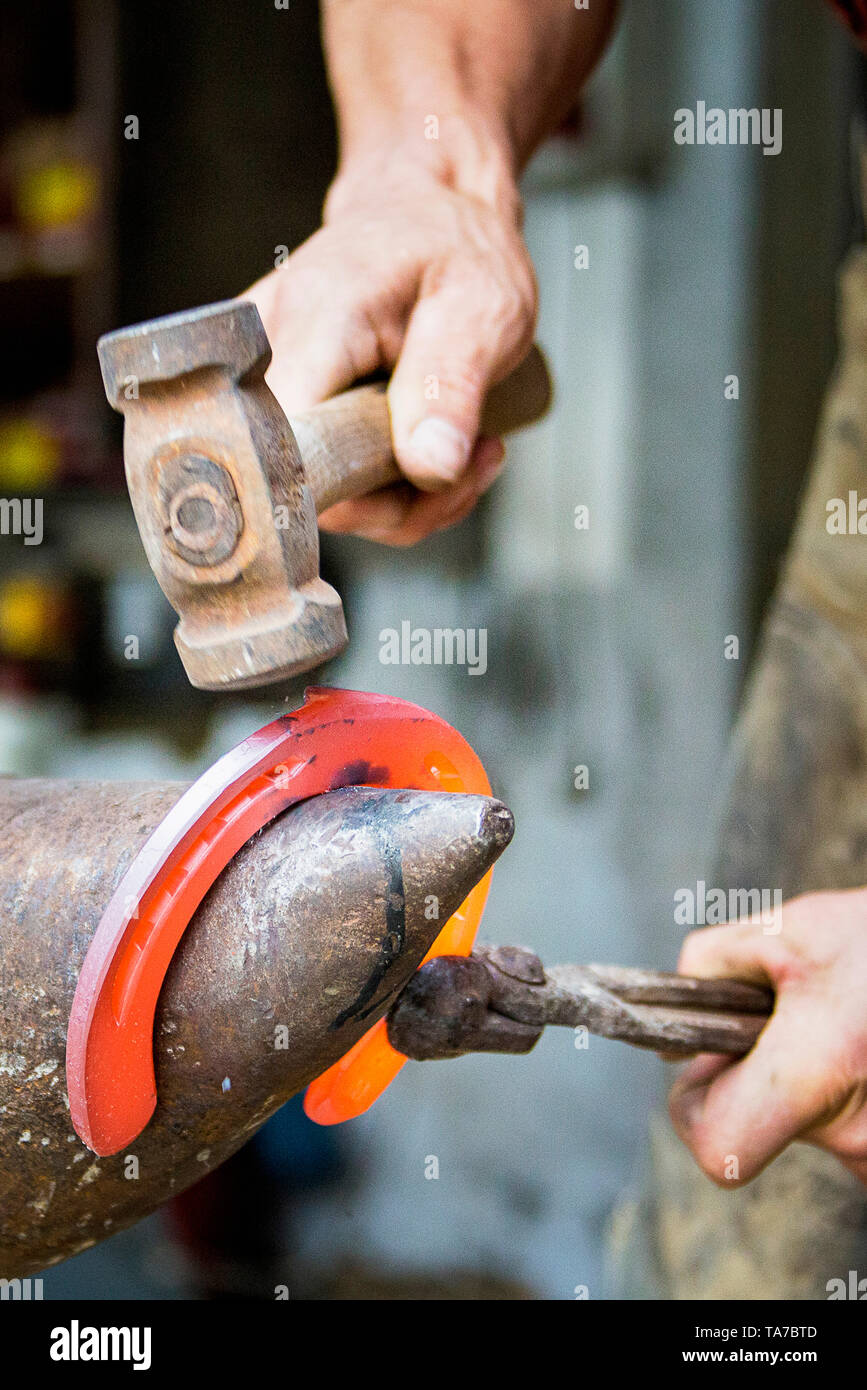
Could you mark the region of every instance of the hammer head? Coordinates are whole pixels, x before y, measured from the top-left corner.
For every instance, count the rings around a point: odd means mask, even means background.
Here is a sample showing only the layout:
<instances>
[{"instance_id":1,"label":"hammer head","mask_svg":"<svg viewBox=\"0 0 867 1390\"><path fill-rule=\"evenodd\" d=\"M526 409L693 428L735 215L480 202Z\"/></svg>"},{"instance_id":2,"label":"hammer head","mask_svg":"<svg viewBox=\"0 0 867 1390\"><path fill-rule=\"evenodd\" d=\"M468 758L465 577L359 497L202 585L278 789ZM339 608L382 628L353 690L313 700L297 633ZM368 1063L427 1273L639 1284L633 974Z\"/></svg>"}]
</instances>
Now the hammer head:
<instances>
[{"instance_id":1,"label":"hammer head","mask_svg":"<svg viewBox=\"0 0 867 1390\"><path fill-rule=\"evenodd\" d=\"M227 301L122 329L100 338L98 352L108 401L125 416L124 459L130 497L147 556L158 582L180 617L174 638L190 683L206 690L229 690L262 685L297 675L322 663L346 648L347 635L340 595L320 578L317 512L290 423L263 380L272 352L256 306L246 301Z\"/></svg>"}]
</instances>

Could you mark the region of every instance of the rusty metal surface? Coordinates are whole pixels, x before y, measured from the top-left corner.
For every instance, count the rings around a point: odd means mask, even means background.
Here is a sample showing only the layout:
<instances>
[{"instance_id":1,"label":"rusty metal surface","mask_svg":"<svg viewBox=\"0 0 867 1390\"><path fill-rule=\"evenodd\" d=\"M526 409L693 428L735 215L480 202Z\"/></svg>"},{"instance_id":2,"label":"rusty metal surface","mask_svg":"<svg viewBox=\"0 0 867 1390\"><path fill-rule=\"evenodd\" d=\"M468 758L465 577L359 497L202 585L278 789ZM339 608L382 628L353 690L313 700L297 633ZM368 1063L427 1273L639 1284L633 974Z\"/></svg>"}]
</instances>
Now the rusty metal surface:
<instances>
[{"instance_id":1,"label":"rusty metal surface","mask_svg":"<svg viewBox=\"0 0 867 1390\"><path fill-rule=\"evenodd\" d=\"M388 1031L393 1047L418 1061L454 1057L473 1051L524 1053L532 1049L545 1026L585 1027L591 1033L682 1057L704 1051L739 1056L750 1050L774 1005L771 991L739 981L707 981L627 967L565 964L545 969L537 955L523 948L478 945L470 958L440 957L428 962L411 980L388 1014Z\"/></svg>"},{"instance_id":2,"label":"rusty metal surface","mask_svg":"<svg viewBox=\"0 0 867 1390\"><path fill-rule=\"evenodd\" d=\"M203 689L245 688L303 672L341 651L348 642L342 605L336 590L319 578L318 518L291 426L263 379L272 354L257 308L248 301L227 301L120 330L100 339L99 354L108 399L125 416L124 451L128 488L146 555L159 584L181 618L174 637L190 682Z\"/></svg>"},{"instance_id":3,"label":"rusty metal surface","mask_svg":"<svg viewBox=\"0 0 867 1390\"><path fill-rule=\"evenodd\" d=\"M312 799L283 814L243 848L210 891L190 924L168 973L156 1017L155 1050L159 1103L153 1119L128 1152L99 1160L81 1144L71 1127L64 1087L65 1034L79 968L102 910L131 857L180 794L180 785L0 780L0 913L4 937L0 968L0 1276L26 1275L75 1253L136 1221L228 1157L286 1100L345 1052L389 1006L420 962L445 921L512 838L512 818L504 806L488 798L440 793L349 788ZM437 920L425 913L433 895L439 900Z\"/></svg>"}]
</instances>

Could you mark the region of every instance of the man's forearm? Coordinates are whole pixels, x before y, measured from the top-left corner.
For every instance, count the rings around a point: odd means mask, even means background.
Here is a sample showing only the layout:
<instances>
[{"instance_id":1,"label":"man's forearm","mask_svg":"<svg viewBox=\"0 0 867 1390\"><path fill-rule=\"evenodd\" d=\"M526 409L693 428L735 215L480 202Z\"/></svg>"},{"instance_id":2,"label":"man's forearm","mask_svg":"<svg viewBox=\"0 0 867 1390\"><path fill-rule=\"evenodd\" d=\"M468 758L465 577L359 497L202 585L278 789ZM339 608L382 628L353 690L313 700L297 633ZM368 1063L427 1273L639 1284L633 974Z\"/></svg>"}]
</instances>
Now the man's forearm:
<instances>
[{"instance_id":1,"label":"man's forearm","mask_svg":"<svg viewBox=\"0 0 867 1390\"><path fill-rule=\"evenodd\" d=\"M324 41L340 131L342 171L389 149L437 166L454 186L485 195L485 188L467 188L469 182L494 178L492 164L506 180L515 178L534 150L567 111L604 46L613 21L617 0L591 0L589 9L577 9L569 0L340 0L323 0Z\"/></svg>"},{"instance_id":2,"label":"man's forearm","mask_svg":"<svg viewBox=\"0 0 867 1390\"><path fill-rule=\"evenodd\" d=\"M518 174L539 142L569 108L606 43L616 0L588 0L589 8L577 8L573 0L321 0L326 54L340 130L340 165L326 201L321 229L251 290L275 350L268 383L288 414L301 411L376 371L389 373L388 400L394 456L409 486L383 489L327 509L320 524L396 545L409 545L466 517L503 466L503 443L480 432L487 391L521 361L532 341L538 300L532 264L522 234Z\"/></svg>"}]
</instances>

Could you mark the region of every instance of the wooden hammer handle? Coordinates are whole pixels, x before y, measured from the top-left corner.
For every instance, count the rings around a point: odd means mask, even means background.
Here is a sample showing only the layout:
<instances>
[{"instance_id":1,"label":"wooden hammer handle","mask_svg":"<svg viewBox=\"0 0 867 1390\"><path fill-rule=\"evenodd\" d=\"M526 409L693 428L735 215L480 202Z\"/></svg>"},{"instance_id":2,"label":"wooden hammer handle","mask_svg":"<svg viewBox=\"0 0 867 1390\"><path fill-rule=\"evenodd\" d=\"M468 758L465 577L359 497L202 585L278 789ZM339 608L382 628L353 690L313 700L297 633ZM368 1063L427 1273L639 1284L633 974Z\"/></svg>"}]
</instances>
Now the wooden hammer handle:
<instances>
[{"instance_id":1,"label":"wooden hammer handle","mask_svg":"<svg viewBox=\"0 0 867 1390\"><path fill-rule=\"evenodd\" d=\"M385 382L351 389L290 420L318 514L337 502L360 496L399 481L402 476L392 453L391 428ZM480 433L499 436L536 421L545 413L550 403L552 389L546 361L535 344L526 358L509 376L491 389L484 404Z\"/></svg>"}]
</instances>

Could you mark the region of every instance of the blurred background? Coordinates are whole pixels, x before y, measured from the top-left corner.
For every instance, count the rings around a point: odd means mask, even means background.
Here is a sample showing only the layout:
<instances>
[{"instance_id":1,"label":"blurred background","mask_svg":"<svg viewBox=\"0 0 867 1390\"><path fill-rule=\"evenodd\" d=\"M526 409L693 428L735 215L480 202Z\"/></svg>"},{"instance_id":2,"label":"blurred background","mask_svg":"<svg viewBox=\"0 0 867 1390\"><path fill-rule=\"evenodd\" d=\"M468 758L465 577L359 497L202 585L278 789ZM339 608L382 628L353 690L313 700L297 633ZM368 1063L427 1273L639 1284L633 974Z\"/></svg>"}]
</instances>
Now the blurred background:
<instances>
[{"instance_id":1,"label":"blurred background","mask_svg":"<svg viewBox=\"0 0 867 1390\"><path fill-rule=\"evenodd\" d=\"M510 466L480 511L458 528L405 553L343 538L324 541L323 572L344 595L352 643L322 682L393 693L434 709L465 734L518 819L515 841L497 868L483 931L493 940L531 944L544 959L674 966L682 930L673 923L673 891L703 876L729 728L759 619L786 542L834 349L834 271L858 228L850 188L848 132L864 86L855 48L820 0L624 1L618 36L569 123L539 153L526 175L527 234L542 289L539 335L557 382L552 415L510 443ZM0 16L0 495L44 498L43 544L0 535L0 771L24 776L191 778L279 708L277 701L208 696L189 688L170 638L175 618L147 568L124 488L119 421L105 404L94 349L103 330L238 293L314 230L336 155L314 0L209 1L29 0ZM410 1065L369 1114L337 1130L316 1129L292 1101L240 1155L168 1209L45 1275L45 1297L272 1297L278 1283L295 1296L450 1297L605 1297L605 1229L640 1177L648 1118L664 1092L664 1069L653 1057L595 1039L581 1051L568 1030L550 1030L530 1056ZM674 147L673 111L696 103L783 108L783 152L766 158L757 147ZM479 679L462 668L382 666L378 633L402 623L487 628L488 673ZM577 506L589 507L590 529L575 529ZM439 1179L425 1179L427 1156L439 1157ZM738 659L723 656L731 635L740 638ZM738 376L738 398L723 395L730 374Z\"/></svg>"}]
</instances>

